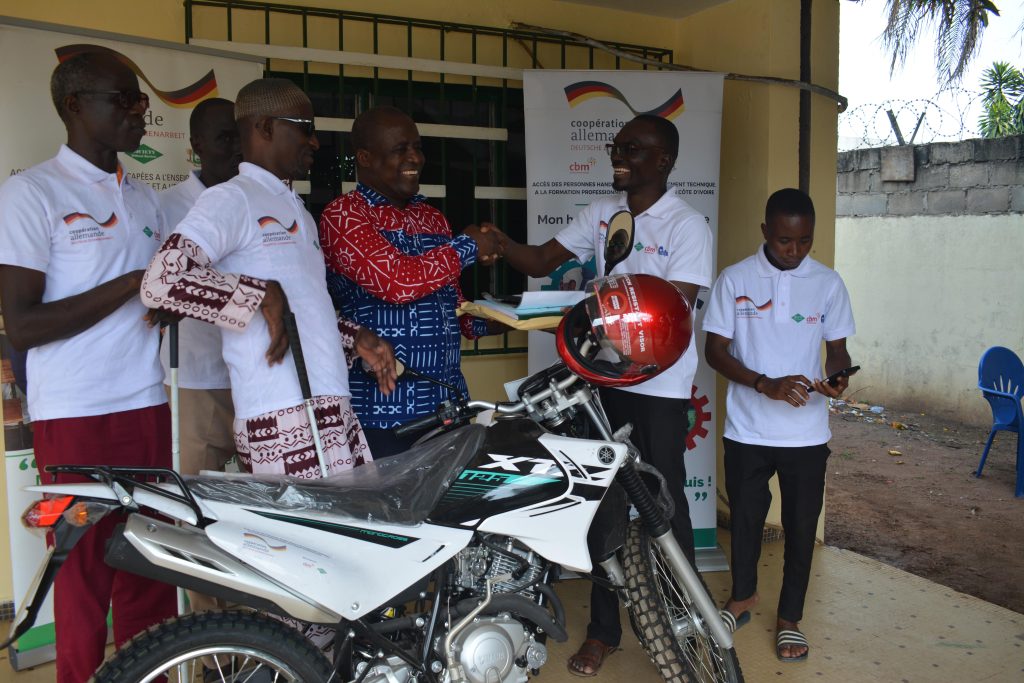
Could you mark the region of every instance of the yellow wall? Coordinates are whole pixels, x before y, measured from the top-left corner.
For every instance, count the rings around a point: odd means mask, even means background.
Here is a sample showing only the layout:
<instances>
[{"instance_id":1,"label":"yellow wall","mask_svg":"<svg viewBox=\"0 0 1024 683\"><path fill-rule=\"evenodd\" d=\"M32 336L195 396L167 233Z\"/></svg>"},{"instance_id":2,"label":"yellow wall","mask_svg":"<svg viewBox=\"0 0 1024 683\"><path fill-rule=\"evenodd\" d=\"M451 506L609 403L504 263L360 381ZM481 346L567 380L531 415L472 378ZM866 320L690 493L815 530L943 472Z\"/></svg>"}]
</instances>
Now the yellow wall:
<instances>
[{"instance_id":1,"label":"yellow wall","mask_svg":"<svg viewBox=\"0 0 1024 683\"><path fill-rule=\"evenodd\" d=\"M679 21L549 0L488 1L472 0L307 0L289 3L500 27L517 21L586 34L595 38L675 49L675 62L708 69L797 79L799 72L799 3L795 0L732 0ZM759 230L764 202L772 190L797 184L797 89L726 80L723 121L718 263L722 267L751 254L761 240ZM0 0L0 14L177 42L184 39L184 12L181 0L49 0L33 3L16 0ZM831 101L812 95L812 193L819 214L813 256L826 264L833 264L837 109ZM833 0L814 1L813 81L834 89L838 80L838 4ZM503 396L502 382L525 374L525 359L521 356L487 356L467 359L465 366L472 392L483 399ZM11 595L5 546L0 552L0 601ZM221 39L211 18L197 25L197 35ZM526 52L509 52L513 66L529 66ZM542 65L558 63L552 53L540 54ZM724 385L719 384L719 428L724 401ZM417 50L416 56L437 57ZM448 59L465 59L449 52Z\"/></svg>"}]
</instances>

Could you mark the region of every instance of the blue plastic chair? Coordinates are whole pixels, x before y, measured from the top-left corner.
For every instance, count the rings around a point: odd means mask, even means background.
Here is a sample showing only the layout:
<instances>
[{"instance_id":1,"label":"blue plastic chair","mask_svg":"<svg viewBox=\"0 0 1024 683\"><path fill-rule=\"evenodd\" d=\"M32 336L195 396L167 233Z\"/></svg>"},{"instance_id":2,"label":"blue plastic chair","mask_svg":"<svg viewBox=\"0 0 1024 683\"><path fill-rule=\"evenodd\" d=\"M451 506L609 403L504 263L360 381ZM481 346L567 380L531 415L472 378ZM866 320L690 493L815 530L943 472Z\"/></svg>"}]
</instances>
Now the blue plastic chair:
<instances>
[{"instance_id":1,"label":"blue plastic chair","mask_svg":"<svg viewBox=\"0 0 1024 683\"><path fill-rule=\"evenodd\" d=\"M991 407L993 415L993 425L978 466L975 476L980 477L987 457L997 431L1004 430L1017 433L1016 480L1015 497L1024 497L1024 442L1021 438L1022 425L1024 425L1024 408L1022 408L1022 395L1024 395L1024 364L1012 350L999 346L988 349L982 356L979 365L979 388Z\"/></svg>"}]
</instances>

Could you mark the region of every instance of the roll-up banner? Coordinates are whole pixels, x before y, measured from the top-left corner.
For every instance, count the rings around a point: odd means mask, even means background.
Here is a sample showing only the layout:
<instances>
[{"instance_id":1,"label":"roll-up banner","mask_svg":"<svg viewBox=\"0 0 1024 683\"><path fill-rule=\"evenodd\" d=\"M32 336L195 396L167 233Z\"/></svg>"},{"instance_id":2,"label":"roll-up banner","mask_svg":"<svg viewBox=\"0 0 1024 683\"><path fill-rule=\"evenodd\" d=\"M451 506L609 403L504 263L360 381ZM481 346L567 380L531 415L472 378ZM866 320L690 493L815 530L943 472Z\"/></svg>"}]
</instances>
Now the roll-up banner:
<instances>
[{"instance_id":1,"label":"roll-up banner","mask_svg":"<svg viewBox=\"0 0 1024 683\"><path fill-rule=\"evenodd\" d=\"M574 220L581 210L597 197L611 193L612 168L605 147L628 121L637 115L651 112L675 123L680 135L679 157L669 179L669 189L706 217L717 246L719 177L723 74L633 71L532 70L524 72L524 94L528 199L528 243L543 244ZM679 438L687 441L686 465L687 477L686 488L697 548L716 548L715 387L714 372L703 363L702 355L692 389L692 403L689 428L681 426ZM594 264L569 261L546 278L531 280L529 289L579 289L594 276ZM530 332L529 368L532 373L556 360L551 335L543 332ZM694 329L699 331L707 289L699 293ZM703 350L703 333L698 333L696 343ZM720 560L707 564L721 566Z\"/></svg>"},{"instance_id":2,"label":"roll-up banner","mask_svg":"<svg viewBox=\"0 0 1024 683\"><path fill-rule=\"evenodd\" d=\"M0 18L0 93L0 121L4 122L3 142L0 148L0 181L54 156L67 136L50 97L50 76L57 63L82 51L99 50L113 54L136 72L141 90L150 96L150 107L145 116L147 131L138 150L119 156L125 171L159 191L181 182L198 163L189 143L189 117L196 104L210 97L234 98L241 86L263 75L263 61L244 56L234 57L131 37L85 31L71 27L44 25ZM6 494L14 607L18 610L45 552L44 541L21 527L20 515L38 495L22 491L23 487L40 483L32 451L31 426L24 396L24 359L12 353L5 335L0 335L4 426ZM52 659L54 638L51 602L49 598L34 627L11 648L10 661L17 671Z\"/></svg>"}]
</instances>

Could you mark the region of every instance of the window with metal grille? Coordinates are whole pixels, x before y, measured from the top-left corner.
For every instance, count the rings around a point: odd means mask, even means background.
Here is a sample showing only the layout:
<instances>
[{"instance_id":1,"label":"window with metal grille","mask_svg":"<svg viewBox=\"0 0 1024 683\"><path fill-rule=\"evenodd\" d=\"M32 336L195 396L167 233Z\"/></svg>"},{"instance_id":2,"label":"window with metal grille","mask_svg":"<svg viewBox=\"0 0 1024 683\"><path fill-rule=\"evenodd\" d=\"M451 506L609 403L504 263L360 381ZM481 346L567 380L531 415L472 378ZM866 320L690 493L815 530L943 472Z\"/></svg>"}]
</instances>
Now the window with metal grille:
<instances>
[{"instance_id":1,"label":"window with metal grille","mask_svg":"<svg viewBox=\"0 0 1024 683\"><path fill-rule=\"evenodd\" d=\"M469 224L490 220L519 242L527 238L525 155L521 70L525 68L632 69L647 68L581 42L537 32L290 5L232 0L185 0L187 42L266 56L266 74L293 79L312 98L320 146L308 185L300 188L315 219L329 201L355 185L355 161L347 141L352 119L371 106L391 104L409 113L420 128L426 159L421 192L446 215L456 233ZM467 298L477 298L485 291L501 294L522 291L526 278L499 263L495 268L476 266L463 272L461 284ZM672 50L606 41L607 48L671 64ZM510 346L507 336L501 346L473 343L463 354L524 351L521 346Z\"/></svg>"}]
</instances>

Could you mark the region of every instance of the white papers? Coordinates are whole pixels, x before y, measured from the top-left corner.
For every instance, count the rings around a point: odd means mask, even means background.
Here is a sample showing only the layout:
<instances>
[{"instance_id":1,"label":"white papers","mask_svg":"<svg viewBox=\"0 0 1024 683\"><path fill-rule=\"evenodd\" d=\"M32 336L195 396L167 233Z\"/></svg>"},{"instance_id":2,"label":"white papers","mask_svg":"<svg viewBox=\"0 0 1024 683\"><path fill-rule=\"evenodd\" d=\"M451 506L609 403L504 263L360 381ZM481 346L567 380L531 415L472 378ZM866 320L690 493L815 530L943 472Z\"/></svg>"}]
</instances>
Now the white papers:
<instances>
[{"instance_id":1,"label":"white papers","mask_svg":"<svg viewBox=\"0 0 1024 683\"><path fill-rule=\"evenodd\" d=\"M568 291L552 290L550 291L532 291L523 293L518 304L514 305L497 300L489 294L484 294L485 299L473 302L479 305L499 312L514 319L521 319L535 317L555 315L561 315L564 310L573 306L584 298L586 292L578 291Z\"/></svg>"}]
</instances>

